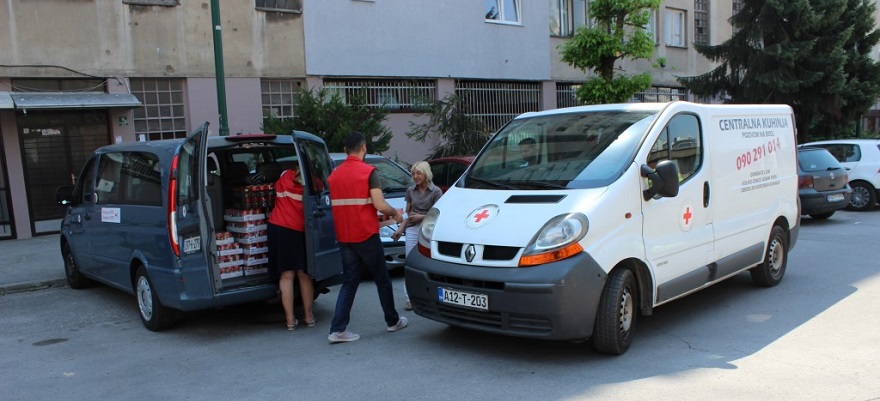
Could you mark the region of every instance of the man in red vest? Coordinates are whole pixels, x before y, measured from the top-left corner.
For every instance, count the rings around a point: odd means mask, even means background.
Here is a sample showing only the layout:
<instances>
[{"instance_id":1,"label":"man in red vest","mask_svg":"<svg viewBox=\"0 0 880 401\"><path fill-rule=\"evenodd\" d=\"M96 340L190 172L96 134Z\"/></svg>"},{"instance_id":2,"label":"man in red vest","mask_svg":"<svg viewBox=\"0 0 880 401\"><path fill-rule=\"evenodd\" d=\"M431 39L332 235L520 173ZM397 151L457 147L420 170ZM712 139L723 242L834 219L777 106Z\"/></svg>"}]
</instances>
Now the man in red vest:
<instances>
[{"instance_id":1,"label":"man in red vest","mask_svg":"<svg viewBox=\"0 0 880 401\"><path fill-rule=\"evenodd\" d=\"M394 306L392 283L386 267L384 251L379 235L379 221L377 211L392 217L400 224L403 220L401 212L389 205L383 196L380 176L373 166L362 161L367 152L365 135L358 132L352 132L343 140L347 159L331 173L328 180L334 224L341 251L343 266L343 282L339 293L328 339L332 343L356 341L361 336L346 330L355 295L364 272L369 272L374 278L388 331L393 332L406 328L409 321L397 313Z\"/></svg>"}]
</instances>

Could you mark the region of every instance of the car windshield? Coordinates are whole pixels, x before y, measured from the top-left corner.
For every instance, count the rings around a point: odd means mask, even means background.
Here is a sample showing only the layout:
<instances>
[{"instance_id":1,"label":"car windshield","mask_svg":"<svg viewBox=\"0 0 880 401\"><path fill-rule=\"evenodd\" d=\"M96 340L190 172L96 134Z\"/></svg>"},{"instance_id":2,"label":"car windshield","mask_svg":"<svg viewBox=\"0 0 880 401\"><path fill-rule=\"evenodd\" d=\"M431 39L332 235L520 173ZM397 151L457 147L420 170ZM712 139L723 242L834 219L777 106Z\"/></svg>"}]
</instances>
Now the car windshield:
<instances>
[{"instance_id":1,"label":"car windshield","mask_svg":"<svg viewBox=\"0 0 880 401\"><path fill-rule=\"evenodd\" d=\"M842 168L838 161L826 149L805 149L798 152L798 164L802 171L807 172L813 172L840 169Z\"/></svg>"},{"instance_id":2,"label":"car windshield","mask_svg":"<svg viewBox=\"0 0 880 401\"><path fill-rule=\"evenodd\" d=\"M492 189L559 189L592 188L605 186L617 179L632 162L639 143L655 116L655 111L603 111L556 114L514 120L493 137L474 162L470 173L464 181L465 187Z\"/></svg>"},{"instance_id":3,"label":"car windshield","mask_svg":"<svg viewBox=\"0 0 880 401\"><path fill-rule=\"evenodd\" d=\"M364 162L374 166L379 174L381 179L383 190L386 194L390 192L405 192L407 187L412 184L411 176L406 170L390 160L383 157L365 157ZM333 161L335 167L337 167L345 161L345 159L337 159Z\"/></svg>"}]
</instances>

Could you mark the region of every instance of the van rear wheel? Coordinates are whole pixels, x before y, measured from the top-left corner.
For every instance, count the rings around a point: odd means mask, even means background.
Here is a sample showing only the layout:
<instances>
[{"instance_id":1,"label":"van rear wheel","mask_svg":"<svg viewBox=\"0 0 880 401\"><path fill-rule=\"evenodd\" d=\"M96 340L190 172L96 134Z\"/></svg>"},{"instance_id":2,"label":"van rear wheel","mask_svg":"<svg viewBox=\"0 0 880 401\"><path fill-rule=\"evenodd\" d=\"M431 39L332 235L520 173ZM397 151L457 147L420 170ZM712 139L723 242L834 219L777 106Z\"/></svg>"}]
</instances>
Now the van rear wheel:
<instances>
[{"instance_id":1,"label":"van rear wheel","mask_svg":"<svg viewBox=\"0 0 880 401\"><path fill-rule=\"evenodd\" d=\"M777 285L783 278L787 264L787 240L785 232L780 226L774 226L771 231L763 263L749 270L753 281L757 286L770 287Z\"/></svg>"},{"instance_id":2,"label":"van rear wheel","mask_svg":"<svg viewBox=\"0 0 880 401\"><path fill-rule=\"evenodd\" d=\"M592 343L597 351L608 354L618 355L626 352L632 341L638 314L638 290L635 277L629 269L616 269L610 276L603 290L597 312L592 339Z\"/></svg>"},{"instance_id":3,"label":"van rear wheel","mask_svg":"<svg viewBox=\"0 0 880 401\"><path fill-rule=\"evenodd\" d=\"M136 287L135 291L137 299L139 315L145 327L152 331L160 331L169 328L174 323L175 311L170 308L164 307L159 300L155 290L144 266L140 266L137 271L135 282Z\"/></svg>"}]
</instances>

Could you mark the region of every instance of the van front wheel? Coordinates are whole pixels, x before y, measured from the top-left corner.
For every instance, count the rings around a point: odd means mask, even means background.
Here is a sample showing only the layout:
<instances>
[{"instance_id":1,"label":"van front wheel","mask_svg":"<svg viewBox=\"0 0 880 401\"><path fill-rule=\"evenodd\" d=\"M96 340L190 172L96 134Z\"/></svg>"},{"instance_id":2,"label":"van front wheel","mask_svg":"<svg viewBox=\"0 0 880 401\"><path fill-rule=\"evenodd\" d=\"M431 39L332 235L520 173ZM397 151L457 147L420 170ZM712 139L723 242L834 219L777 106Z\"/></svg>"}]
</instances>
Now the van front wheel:
<instances>
[{"instance_id":1,"label":"van front wheel","mask_svg":"<svg viewBox=\"0 0 880 401\"><path fill-rule=\"evenodd\" d=\"M636 325L638 310L638 291L633 273L627 269L616 269L609 277L603 290L596 316L592 338L592 342L596 350L603 353L617 355L622 354L627 351L631 343Z\"/></svg>"},{"instance_id":2,"label":"van front wheel","mask_svg":"<svg viewBox=\"0 0 880 401\"><path fill-rule=\"evenodd\" d=\"M787 243L785 231L780 226L774 226L770 235L763 263L751 269L750 273L753 281L757 286L770 287L777 285L783 278L787 264Z\"/></svg>"},{"instance_id":3,"label":"van front wheel","mask_svg":"<svg viewBox=\"0 0 880 401\"><path fill-rule=\"evenodd\" d=\"M139 315L145 327L152 331L160 331L168 328L173 324L174 318L174 310L163 306L159 300L152 283L147 274L146 267L140 266L137 271L135 283L136 285L135 291L137 299Z\"/></svg>"}]
</instances>

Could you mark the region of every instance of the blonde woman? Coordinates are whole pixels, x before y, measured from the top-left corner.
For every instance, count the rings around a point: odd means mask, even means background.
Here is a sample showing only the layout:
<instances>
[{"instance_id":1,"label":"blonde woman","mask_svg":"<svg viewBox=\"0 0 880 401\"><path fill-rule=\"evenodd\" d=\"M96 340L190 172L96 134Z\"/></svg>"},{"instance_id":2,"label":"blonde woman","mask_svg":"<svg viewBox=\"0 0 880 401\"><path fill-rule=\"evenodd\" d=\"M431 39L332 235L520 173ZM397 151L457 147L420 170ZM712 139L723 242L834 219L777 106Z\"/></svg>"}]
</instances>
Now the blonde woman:
<instances>
[{"instance_id":1,"label":"blonde woman","mask_svg":"<svg viewBox=\"0 0 880 401\"><path fill-rule=\"evenodd\" d=\"M396 240L405 232L406 238L405 253L408 254L417 245L420 225L425 215L433 206L443 193L441 189L432 183L433 175L429 164L423 160L414 164L410 170L414 184L408 188L405 196L406 206L405 211L408 217L399 226L392 238ZM405 302L404 307L405 311L413 309L404 285Z\"/></svg>"}]
</instances>

